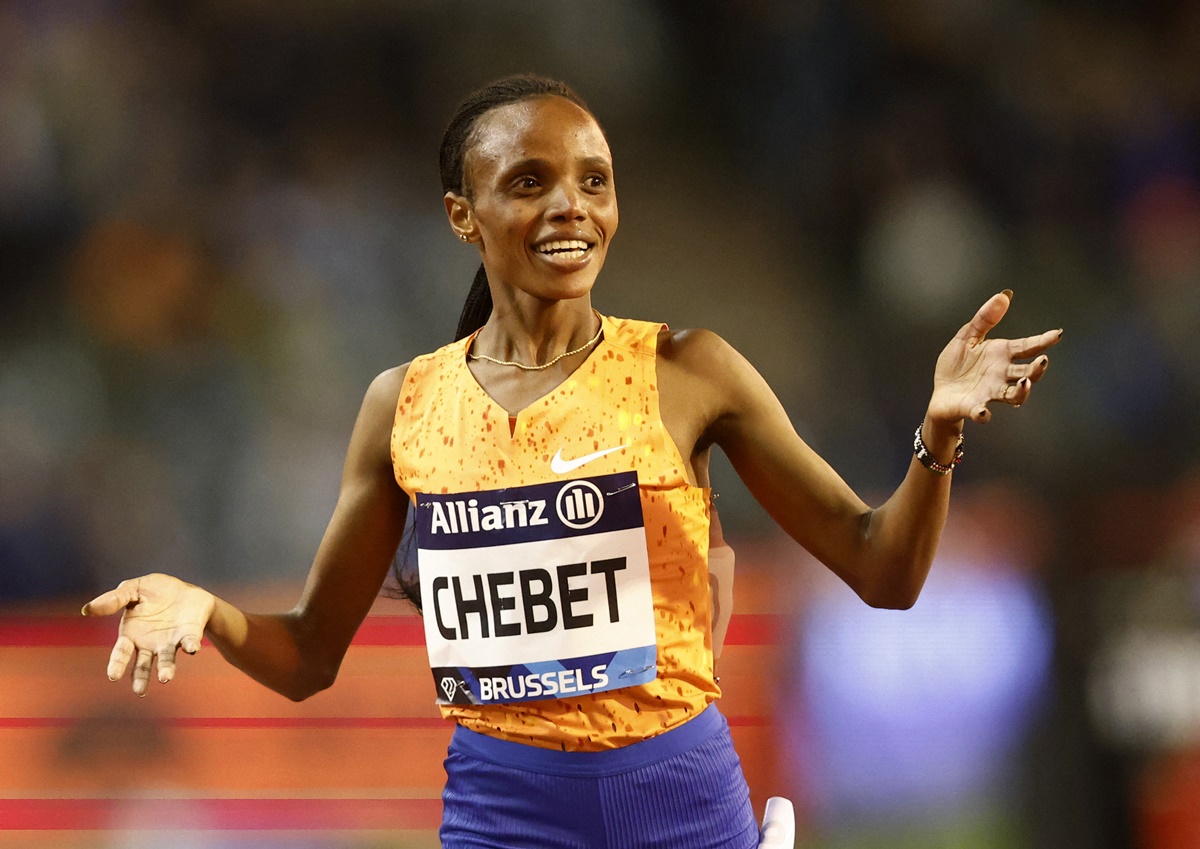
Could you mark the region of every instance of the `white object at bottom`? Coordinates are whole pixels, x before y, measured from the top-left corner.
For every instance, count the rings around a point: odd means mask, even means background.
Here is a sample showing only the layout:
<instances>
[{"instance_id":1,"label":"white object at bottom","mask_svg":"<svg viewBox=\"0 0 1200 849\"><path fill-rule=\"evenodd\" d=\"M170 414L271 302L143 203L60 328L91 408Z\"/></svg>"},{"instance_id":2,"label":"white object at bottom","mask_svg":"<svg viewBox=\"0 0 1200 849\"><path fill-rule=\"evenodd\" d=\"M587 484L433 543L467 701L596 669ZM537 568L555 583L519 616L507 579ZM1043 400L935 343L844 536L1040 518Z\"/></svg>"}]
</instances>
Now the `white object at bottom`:
<instances>
[{"instance_id":1,"label":"white object at bottom","mask_svg":"<svg viewBox=\"0 0 1200 849\"><path fill-rule=\"evenodd\" d=\"M795 814L792 802L784 797L771 797L766 802L758 849L793 849L795 838Z\"/></svg>"}]
</instances>

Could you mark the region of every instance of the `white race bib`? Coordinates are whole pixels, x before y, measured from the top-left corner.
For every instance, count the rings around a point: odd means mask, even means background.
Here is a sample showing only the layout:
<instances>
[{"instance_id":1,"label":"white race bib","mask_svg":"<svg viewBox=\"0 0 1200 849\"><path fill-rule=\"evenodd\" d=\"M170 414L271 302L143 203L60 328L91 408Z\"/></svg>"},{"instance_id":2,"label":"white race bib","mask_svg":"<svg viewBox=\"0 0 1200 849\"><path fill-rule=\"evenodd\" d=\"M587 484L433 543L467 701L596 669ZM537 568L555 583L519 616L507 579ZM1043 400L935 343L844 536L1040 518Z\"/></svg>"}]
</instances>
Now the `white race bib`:
<instances>
[{"instance_id":1,"label":"white race bib","mask_svg":"<svg viewBox=\"0 0 1200 849\"><path fill-rule=\"evenodd\" d=\"M645 531L635 471L484 492L441 495L417 493L416 530L425 637L439 704L485 704L568 697L647 683L656 676L656 638Z\"/></svg>"}]
</instances>

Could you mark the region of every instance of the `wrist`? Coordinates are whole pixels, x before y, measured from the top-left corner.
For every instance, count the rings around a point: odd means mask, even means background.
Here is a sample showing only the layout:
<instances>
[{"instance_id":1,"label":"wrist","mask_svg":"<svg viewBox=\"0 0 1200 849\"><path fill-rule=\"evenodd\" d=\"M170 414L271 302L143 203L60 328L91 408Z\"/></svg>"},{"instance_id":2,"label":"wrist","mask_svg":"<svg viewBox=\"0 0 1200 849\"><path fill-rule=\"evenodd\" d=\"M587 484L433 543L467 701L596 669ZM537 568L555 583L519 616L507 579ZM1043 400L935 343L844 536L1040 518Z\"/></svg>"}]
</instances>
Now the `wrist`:
<instances>
[{"instance_id":1,"label":"wrist","mask_svg":"<svg viewBox=\"0 0 1200 849\"><path fill-rule=\"evenodd\" d=\"M927 469L939 475L948 475L963 460L963 445L962 422L939 424L927 416L914 433L913 449L916 460Z\"/></svg>"},{"instance_id":2,"label":"wrist","mask_svg":"<svg viewBox=\"0 0 1200 849\"><path fill-rule=\"evenodd\" d=\"M236 639L240 632L245 632L244 617L237 608L213 594L209 594L210 598L207 618L204 627L204 635L215 644L226 643Z\"/></svg>"},{"instance_id":3,"label":"wrist","mask_svg":"<svg viewBox=\"0 0 1200 849\"><path fill-rule=\"evenodd\" d=\"M956 445L964 430L964 419L958 419L952 420L935 418L927 412L921 425L923 439L927 447L939 461L948 462L952 456Z\"/></svg>"}]
</instances>

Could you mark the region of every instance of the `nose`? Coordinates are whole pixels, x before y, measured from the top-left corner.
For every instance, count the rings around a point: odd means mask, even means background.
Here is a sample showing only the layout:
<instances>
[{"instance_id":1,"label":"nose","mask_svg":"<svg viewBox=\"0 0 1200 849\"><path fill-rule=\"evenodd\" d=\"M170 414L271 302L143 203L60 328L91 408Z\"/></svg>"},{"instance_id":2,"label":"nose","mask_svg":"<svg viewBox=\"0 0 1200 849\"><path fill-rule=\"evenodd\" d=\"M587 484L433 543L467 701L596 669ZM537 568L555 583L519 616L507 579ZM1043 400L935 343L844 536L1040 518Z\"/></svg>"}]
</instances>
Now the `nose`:
<instances>
[{"instance_id":1,"label":"nose","mask_svg":"<svg viewBox=\"0 0 1200 849\"><path fill-rule=\"evenodd\" d=\"M582 191L577 187L559 183L548 196L548 203L546 209L546 216L553 221L580 221L588 217Z\"/></svg>"}]
</instances>

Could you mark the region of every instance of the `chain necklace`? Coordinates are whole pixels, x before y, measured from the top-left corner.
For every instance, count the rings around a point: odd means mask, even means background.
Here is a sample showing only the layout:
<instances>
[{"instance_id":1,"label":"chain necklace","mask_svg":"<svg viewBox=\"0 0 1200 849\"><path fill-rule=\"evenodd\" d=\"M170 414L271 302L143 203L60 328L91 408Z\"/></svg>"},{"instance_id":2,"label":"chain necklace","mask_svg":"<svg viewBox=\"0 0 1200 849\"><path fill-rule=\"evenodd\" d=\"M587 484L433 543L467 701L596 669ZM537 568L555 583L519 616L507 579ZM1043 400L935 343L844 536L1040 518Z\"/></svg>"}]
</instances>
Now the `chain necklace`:
<instances>
[{"instance_id":1,"label":"chain necklace","mask_svg":"<svg viewBox=\"0 0 1200 849\"><path fill-rule=\"evenodd\" d=\"M513 366L526 371L539 371L549 368L564 358L578 354L589 348L599 341L603 332L603 323L601 322L600 327L592 338L579 347L559 354L543 365L528 365L518 362L501 360L482 354L468 353L468 360L483 360L501 366Z\"/></svg>"}]
</instances>

